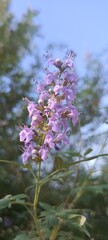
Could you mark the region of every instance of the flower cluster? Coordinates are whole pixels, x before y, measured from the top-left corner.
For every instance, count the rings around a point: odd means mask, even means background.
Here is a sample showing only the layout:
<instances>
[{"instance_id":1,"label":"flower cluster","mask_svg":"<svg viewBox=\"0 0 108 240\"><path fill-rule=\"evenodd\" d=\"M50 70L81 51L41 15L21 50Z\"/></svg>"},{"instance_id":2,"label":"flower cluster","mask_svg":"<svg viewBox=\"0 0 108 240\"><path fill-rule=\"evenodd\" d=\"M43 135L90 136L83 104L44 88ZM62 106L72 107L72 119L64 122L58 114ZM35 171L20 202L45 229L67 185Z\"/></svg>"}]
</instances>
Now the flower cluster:
<instances>
[{"instance_id":1,"label":"flower cluster","mask_svg":"<svg viewBox=\"0 0 108 240\"><path fill-rule=\"evenodd\" d=\"M39 83L37 87L37 92L39 95L38 102L30 101L26 98L28 113L29 113L29 117L31 121L29 126L22 126L20 133L20 141L24 142L23 155L22 153L23 164L27 163L29 159L33 160L38 161L46 160L51 150L53 149L57 150L62 148L64 144L65 145L69 144L68 135L67 136L68 126L68 122L71 120L74 127L78 121L78 112L75 106L76 92L76 88L77 80L74 68L74 58L69 55L64 61L57 59L54 60L52 59L49 60L49 66L45 70L45 74L44 81Z\"/></svg>"}]
</instances>

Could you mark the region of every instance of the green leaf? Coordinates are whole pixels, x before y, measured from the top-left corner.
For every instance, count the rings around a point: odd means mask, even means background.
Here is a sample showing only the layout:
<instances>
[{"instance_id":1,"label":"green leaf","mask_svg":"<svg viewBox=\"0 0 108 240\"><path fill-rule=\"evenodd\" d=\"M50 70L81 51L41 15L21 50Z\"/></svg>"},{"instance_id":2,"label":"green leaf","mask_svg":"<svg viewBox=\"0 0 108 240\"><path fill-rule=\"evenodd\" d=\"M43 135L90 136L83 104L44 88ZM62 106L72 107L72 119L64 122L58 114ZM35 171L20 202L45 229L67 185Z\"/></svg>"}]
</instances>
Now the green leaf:
<instances>
[{"instance_id":1,"label":"green leaf","mask_svg":"<svg viewBox=\"0 0 108 240\"><path fill-rule=\"evenodd\" d=\"M84 240L84 238L76 237L74 237L74 240Z\"/></svg>"},{"instance_id":2,"label":"green leaf","mask_svg":"<svg viewBox=\"0 0 108 240\"><path fill-rule=\"evenodd\" d=\"M49 210L53 207L52 206L43 202L39 202L39 206L43 209L45 210Z\"/></svg>"},{"instance_id":3,"label":"green leaf","mask_svg":"<svg viewBox=\"0 0 108 240\"><path fill-rule=\"evenodd\" d=\"M86 227L84 225L81 229L82 233L83 231L90 239L90 235Z\"/></svg>"},{"instance_id":4,"label":"green leaf","mask_svg":"<svg viewBox=\"0 0 108 240\"><path fill-rule=\"evenodd\" d=\"M0 209L2 209L8 207L9 203L10 203L10 199L11 195L7 195L2 199L0 199Z\"/></svg>"},{"instance_id":5,"label":"green leaf","mask_svg":"<svg viewBox=\"0 0 108 240\"><path fill-rule=\"evenodd\" d=\"M34 184L29 186L25 189L25 193L26 192L31 189L34 188L35 188L36 185Z\"/></svg>"},{"instance_id":6,"label":"green leaf","mask_svg":"<svg viewBox=\"0 0 108 240\"><path fill-rule=\"evenodd\" d=\"M11 207L11 205L16 203L17 205L17 203L20 204L24 204L25 202L25 198L28 198L28 196L24 194L19 194L14 196L10 195L6 195L3 199L0 199L0 209L6 208L7 207Z\"/></svg>"},{"instance_id":7,"label":"green leaf","mask_svg":"<svg viewBox=\"0 0 108 240\"><path fill-rule=\"evenodd\" d=\"M61 240L66 240L64 239L68 240L72 240L73 238L73 234L71 232L59 231L58 236L58 238L56 239Z\"/></svg>"},{"instance_id":8,"label":"green leaf","mask_svg":"<svg viewBox=\"0 0 108 240\"><path fill-rule=\"evenodd\" d=\"M88 186L87 185L86 190L91 190L92 192L99 193L103 193L104 190L108 190L108 184L99 184L101 185L92 186Z\"/></svg>"},{"instance_id":9,"label":"green leaf","mask_svg":"<svg viewBox=\"0 0 108 240\"><path fill-rule=\"evenodd\" d=\"M21 167L31 170L32 170L32 168L31 164L26 164Z\"/></svg>"},{"instance_id":10,"label":"green leaf","mask_svg":"<svg viewBox=\"0 0 108 240\"><path fill-rule=\"evenodd\" d=\"M84 225L86 221L86 217L82 215L82 216L77 217L79 218L79 225L82 226Z\"/></svg>"},{"instance_id":11,"label":"green leaf","mask_svg":"<svg viewBox=\"0 0 108 240\"><path fill-rule=\"evenodd\" d=\"M73 157L81 157L83 156L79 153L81 152L74 152L71 150L67 151L64 151L60 152L64 155L65 154L71 155Z\"/></svg>"},{"instance_id":12,"label":"green leaf","mask_svg":"<svg viewBox=\"0 0 108 240\"><path fill-rule=\"evenodd\" d=\"M63 218L64 220L69 219L74 219L75 223L76 221L79 226L83 226L86 221L86 217L85 216L80 214L74 213L73 212L74 209L69 209L65 210L65 209L61 211L56 211L55 215L56 213L56 216ZM76 211L77 212L78 212L77 208Z\"/></svg>"},{"instance_id":13,"label":"green leaf","mask_svg":"<svg viewBox=\"0 0 108 240\"><path fill-rule=\"evenodd\" d=\"M13 239L14 240L30 240L30 238L25 234L20 234Z\"/></svg>"},{"instance_id":14,"label":"green leaf","mask_svg":"<svg viewBox=\"0 0 108 240\"><path fill-rule=\"evenodd\" d=\"M58 181L59 180L63 182L64 179L65 181L65 177L67 177L73 173L74 172L73 168L72 170L68 170L67 172L67 169L63 169L61 170L56 170L56 171L52 173L48 176L46 178L42 179L40 183L41 183L41 187L42 186L48 182L51 181ZM60 171L62 172L59 172Z\"/></svg>"},{"instance_id":15,"label":"green leaf","mask_svg":"<svg viewBox=\"0 0 108 240\"><path fill-rule=\"evenodd\" d=\"M89 154L89 153L93 151L93 149L91 148L89 148L85 151L84 156L85 156Z\"/></svg>"},{"instance_id":16,"label":"green leaf","mask_svg":"<svg viewBox=\"0 0 108 240\"><path fill-rule=\"evenodd\" d=\"M84 238L76 237L74 237L74 240L84 240Z\"/></svg>"},{"instance_id":17,"label":"green leaf","mask_svg":"<svg viewBox=\"0 0 108 240\"><path fill-rule=\"evenodd\" d=\"M61 178L59 179L67 177L72 174L73 170L66 171L66 170L62 172L61 172L54 176L53 176L51 180L54 181L60 180L58 179Z\"/></svg>"},{"instance_id":18,"label":"green leaf","mask_svg":"<svg viewBox=\"0 0 108 240\"><path fill-rule=\"evenodd\" d=\"M40 213L40 217L48 217L50 215L55 215L56 210L54 211L53 209L49 209L49 211L43 211Z\"/></svg>"},{"instance_id":19,"label":"green leaf","mask_svg":"<svg viewBox=\"0 0 108 240\"><path fill-rule=\"evenodd\" d=\"M54 160L54 165L55 169L62 169L64 166L63 159L61 157L57 156L56 156Z\"/></svg>"},{"instance_id":20,"label":"green leaf","mask_svg":"<svg viewBox=\"0 0 108 240\"><path fill-rule=\"evenodd\" d=\"M69 219L76 218L76 222L81 226L83 226L84 225L86 221L86 217L82 215L74 214L73 214L69 216ZM74 215L74 216L73 217L73 215ZM76 215L76 216L75 217L75 215Z\"/></svg>"},{"instance_id":21,"label":"green leaf","mask_svg":"<svg viewBox=\"0 0 108 240\"><path fill-rule=\"evenodd\" d=\"M17 200L15 201L19 200L24 199L29 197L25 194L17 194L19 195L11 196L11 200Z\"/></svg>"},{"instance_id":22,"label":"green leaf","mask_svg":"<svg viewBox=\"0 0 108 240\"><path fill-rule=\"evenodd\" d=\"M55 227L53 226L58 224L58 218L54 215L48 215L46 218L46 222L48 226L52 228L53 227Z\"/></svg>"},{"instance_id":23,"label":"green leaf","mask_svg":"<svg viewBox=\"0 0 108 240\"><path fill-rule=\"evenodd\" d=\"M38 235L37 237L36 231L34 232L32 231L28 233L23 232L25 233L21 233L14 238L13 240L39 240Z\"/></svg>"}]
</instances>

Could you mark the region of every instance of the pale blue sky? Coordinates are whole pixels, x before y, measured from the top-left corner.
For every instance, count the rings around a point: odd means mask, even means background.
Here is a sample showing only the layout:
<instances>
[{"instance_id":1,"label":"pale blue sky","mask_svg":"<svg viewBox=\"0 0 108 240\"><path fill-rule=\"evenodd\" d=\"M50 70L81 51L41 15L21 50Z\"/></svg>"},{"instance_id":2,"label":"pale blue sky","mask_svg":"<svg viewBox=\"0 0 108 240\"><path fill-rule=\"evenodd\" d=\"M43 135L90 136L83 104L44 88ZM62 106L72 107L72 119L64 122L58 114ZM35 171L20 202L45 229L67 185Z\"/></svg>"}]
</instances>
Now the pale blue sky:
<instances>
[{"instance_id":1,"label":"pale blue sky","mask_svg":"<svg viewBox=\"0 0 108 240\"><path fill-rule=\"evenodd\" d=\"M41 24L42 27L41 32L45 38L39 41L39 45L42 52L44 52L46 47L48 43L62 43L66 44L68 49L73 49L77 54L77 61L78 67L81 72L84 67L84 61L86 53L98 53L108 46L108 0L12 0L11 9L16 14L18 18L25 12L28 6L39 11L40 13L37 19L38 24Z\"/></svg>"}]
</instances>

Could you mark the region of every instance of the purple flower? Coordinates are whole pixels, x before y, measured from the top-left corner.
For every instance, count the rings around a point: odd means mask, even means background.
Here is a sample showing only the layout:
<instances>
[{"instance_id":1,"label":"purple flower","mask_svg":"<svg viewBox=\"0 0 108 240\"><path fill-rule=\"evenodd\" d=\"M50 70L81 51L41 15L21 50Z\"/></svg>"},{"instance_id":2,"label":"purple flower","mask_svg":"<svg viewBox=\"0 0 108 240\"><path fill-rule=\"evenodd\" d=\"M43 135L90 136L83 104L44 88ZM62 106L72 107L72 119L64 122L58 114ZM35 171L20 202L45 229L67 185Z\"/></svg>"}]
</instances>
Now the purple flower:
<instances>
[{"instance_id":1,"label":"purple flower","mask_svg":"<svg viewBox=\"0 0 108 240\"><path fill-rule=\"evenodd\" d=\"M63 89L63 93L65 94L65 98L66 100L70 100L71 102L74 101L76 96L75 96L74 92L71 88L65 87Z\"/></svg>"},{"instance_id":2,"label":"purple flower","mask_svg":"<svg viewBox=\"0 0 108 240\"><path fill-rule=\"evenodd\" d=\"M39 153L40 155L42 160L47 160L49 152L49 149L45 146L44 145L40 148Z\"/></svg>"},{"instance_id":3,"label":"purple flower","mask_svg":"<svg viewBox=\"0 0 108 240\"><path fill-rule=\"evenodd\" d=\"M60 91L64 88L62 86L58 85L56 85L53 90L56 95L59 93L60 93Z\"/></svg>"},{"instance_id":4,"label":"purple flower","mask_svg":"<svg viewBox=\"0 0 108 240\"><path fill-rule=\"evenodd\" d=\"M45 100L49 98L49 93L47 91L43 91L40 95L39 98L38 103L44 103Z\"/></svg>"},{"instance_id":5,"label":"purple flower","mask_svg":"<svg viewBox=\"0 0 108 240\"><path fill-rule=\"evenodd\" d=\"M21 142L25 141L27 143L31 141L33 137L34 133L31 129L26 126L22 129L22 130L19 135L20 135L20 140Z\"/></svg>"},{"instance_id":6,"label":"purple flower","mask_svg":"<svg viewBox=\"0 0 108 240\"><path fill-rule=\"evenodd\" d=\"M45 75L44 80L37 85L37 92L39 95L37 104L33 101L26 99L27 107L29 113L30 121L30 127L25 126L21 129L20 134L20 141L24 143L23 153L22 155L23 163L25 164L31 159L35 161L46 160L48 156L52 149L59 149L66 145L69 145L68 134L67 135L68 125L69 121L71 121L74 127L77 123L79 114L75 105L76 93L76 88L77 80L74 68L73 57L71 53L67 59L63 61L57 58L55 59L50 59L48 64L52 65L49 70L49 66L45 68Z\"/></svg>"},{"instance_id":7,"label":"purple flower","mask_svg":"<svg viewBox=\"0 0 108 240\"><path fill-rule=\"evenodd\" d=\"M27 163L31 156L28 152L29 151L24 151L23 155L22 153L22 158L23 164L27 164Z\"/></svg>"},{"instance_id":8,"label":"purple flower","mask_svg":"<svg viewBox=\"0 0 108 240\"><path fill-rule=\"evenodd\" d=\"M34 143L32 142L25 144L25 148L23 153L22 156L23 164L25 164L29 161L28 160L32 159L33 151L35 147Z\"/></svg>"},{"instance_id":9,"label":"purple flower","mask_svg":"<svg viewBox=\"0 0 108 240\"><path fill-rule=\"evenodd\" d=\"M74 107L73 107L70 112L69 114L68 112L68 117L72 119L73 126L75 126L78 122L78 118L79 114L76 108Z\"/></svg>"},{"instance_id":10,"label":"purple flower","mask_svg":"<svg viewBox=\"0 0 108 240\"><path fill-rule=\"evenodd\" d=\"M52 131L57 132L61 131L60 130L60 123L58 122L56 118L50 118L49 121L48 126L50 126L52 130Z\"/></svg>"},{"instance_id":11,"label":"purple flower","mask_svg":"<svg viewBox=\"0 0 108 240\"><path fill-rule=\"evenodd\" d=\"M71 67L69 68L73 67L73 60L70 58L68 58L65 62L65 66L67 67Z\"/></svg>"},{"instance_id":12,"label":"purple flower","mask_svg":"<svg viewBox=\"0 0 108 240\"><path fill-rule=\"evenodd\" d=\"M52 82L54 79L54 75L50 73L48 73L45 77L45 81L46 85L48 85L52 84Z\"/></svg>"},{"instance_id":13,"label":"purple flower","mask_svg":"<svg viewBox=\"0 0 108 240\"><path fill-rule=\"evenodd\" d=\"M48 108L52 109L52 111L55 107L56 103L54 99L49 99L48 102Z\"/></svg>"},{"instance_id":14,"label":"purple flower","mask_svg":"<svg viewBox=\"0 0 108 240\"><path fill-rule=\"evenodd\" d=\"M53 66L54 64L57 68L61 68L61 67L63 63L61 60L62 59L55 59L53 63Z\"/></svg>"},{"instance_id":15,"label":"purple flower","mask_svg":"<svg viewBox=\"0 0 108 240\"><path fill-rule=\"evenodd\" d=\"M37 106L33 101L32 101L33 102L29 102L27 107L29 114L29 115L31 118L36 110Z\"/></svg>"},{"instance_id":16,"label":"purple flower","mask_svg":"<svg viewBox=\"0 0 108 240\"><path fill-rule=\"evenodd\" d=\"M56 143L60 143L63 142L65 144L69 144L68 137L67 139L66 133L66 131L63 135L63 133L58 134L56 140L55 138Z\"/></svg>"},{"instance_id":17,"label":"purple flower","mask_svg":"<svg viewBox=\"0 0 108 240\"><path fill-rule=\"evenodd\" d=\"M74 72L67 72L67 70L64 74L64 79L71 83L74 83L75 82L76 84L77 80L76 76Z\"/></svg>"},{"instance_id":18,"label":"purple flower","mask_svg":"<svg viewBox=\"0 0 108 240\"><path fill-rule=\"evenodd\" d=\"M44 144L50 145L49 146L50 148L54 148L55 144L54 143L54 138L52 132L53 131L49 131L46 135L44 142Z\"/></svg>"},{"instance_id":19,"label":"purple flower","mask_svg":"<svg viewBox=\"0 0 108 240\"><path fill-rule=\"evenodd\" d=\"M39 83L36 90L37 92L38 93L42 93L40 92L44 91L45 87L45 83Z\"/></svg>"}]
</instances>

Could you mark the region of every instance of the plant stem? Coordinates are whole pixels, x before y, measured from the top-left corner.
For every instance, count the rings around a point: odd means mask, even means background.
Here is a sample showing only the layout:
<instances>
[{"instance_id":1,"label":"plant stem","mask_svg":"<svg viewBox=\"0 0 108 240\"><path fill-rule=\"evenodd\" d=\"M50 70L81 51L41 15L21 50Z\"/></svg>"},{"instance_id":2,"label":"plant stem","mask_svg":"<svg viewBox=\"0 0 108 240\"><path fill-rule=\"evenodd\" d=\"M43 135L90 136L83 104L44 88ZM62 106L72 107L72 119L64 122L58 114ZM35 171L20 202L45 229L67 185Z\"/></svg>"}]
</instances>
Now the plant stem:
<instances>
[{"instance_id":1,"label":"plant stem","mask_svg":"<svg viewBox=\"0 0 108 240\"><path fill-rule=\"evenodd\" d=\"M52 233L50 237L50 240L56 240L56 239L58 235L58 233L60 229L60 225L56 225L52 231Z\"/></svg>"},{"instance_id":2,"label":"plant stem","mask_svg":"<svg viewBox=\"0 0 108 240\"><path fill-rule=\"evenodd\" d=\"M34 199L34 220L36 224L37 218L37 208L38 200L40 189L40 184L39 186L40 178L40 163L39 165L38 174L36 182L36 187Z\"/></svg>"},{"instance_id":3,"label":"plant stem","mask_svg":"<svg viewBox=\"0 0 108 240\"><path fill-rule=\"evenodd\" d=\"M36 183L36 187L34 199L33 209L34 211L34 221L37 232L40 238L40 240L44 240L44 239L41 233L40 229L38 225L37 218L37 208L39 196L40 190L40 175L41 163L39 163L38 173L37 176Z\"/></svg>"}]
</instances>

